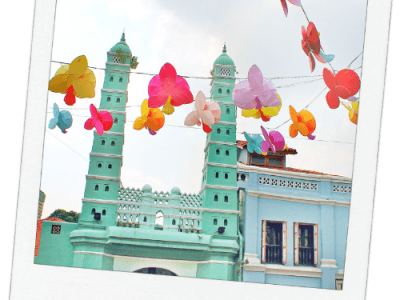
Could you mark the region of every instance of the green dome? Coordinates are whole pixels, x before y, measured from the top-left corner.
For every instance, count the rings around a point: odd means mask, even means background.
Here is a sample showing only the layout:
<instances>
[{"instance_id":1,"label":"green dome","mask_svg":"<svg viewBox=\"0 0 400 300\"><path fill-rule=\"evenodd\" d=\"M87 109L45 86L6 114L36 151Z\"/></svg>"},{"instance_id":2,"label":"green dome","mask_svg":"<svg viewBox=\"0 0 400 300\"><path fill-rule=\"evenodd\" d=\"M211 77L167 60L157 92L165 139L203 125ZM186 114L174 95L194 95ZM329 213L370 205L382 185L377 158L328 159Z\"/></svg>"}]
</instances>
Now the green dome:
<instances>
[{"instance_id":1,"label":"green dome","mask_svg":"<svg viewBox=\"0 0 400 300\"><path fill-rule=\"evenodd\" d=\"M226 53L226 45L224 45L223 49L223 53L215 60L214 65L218 64L225 65L230 65L234 66L234 62L233 61Z\"/></svg>"},{"instance_id":2,"label":"green dome","mask_svg":"<svg viewBox=\"0 0 400 300\"><path fill-rule=\"evenodd\" d=\"M131 54L131 51L129 47L125 41L125 34L124 32L121 38L120 42L119 42L110 49L110 52L115 52L120 49L123 53L126 53Z\"/></svg>"}]
</instances>

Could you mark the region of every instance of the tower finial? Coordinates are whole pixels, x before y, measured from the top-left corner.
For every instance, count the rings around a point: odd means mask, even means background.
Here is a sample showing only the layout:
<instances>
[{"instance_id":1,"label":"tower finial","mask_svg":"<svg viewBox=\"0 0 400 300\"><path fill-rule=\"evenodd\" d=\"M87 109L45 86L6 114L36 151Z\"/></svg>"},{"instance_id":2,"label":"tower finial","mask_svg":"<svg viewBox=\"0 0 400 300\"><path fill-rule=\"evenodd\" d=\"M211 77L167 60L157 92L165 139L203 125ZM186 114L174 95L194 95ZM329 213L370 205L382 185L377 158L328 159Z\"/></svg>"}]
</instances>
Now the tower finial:
<instances>
[{"instance_id":1,"label":"tower finial","mask_svg":"<svg viewBox=\"0 0 400 300\"><path fill-rule=\"evenodd\" d=\"M224 43L223 52L226 53L227 52L226 47L226 42Z\"/></svg>"},{"instance_id":2,"label":"tower finial","mask_svg":"<svg viewBox=\"0 0 400 300\"><path fill-rule=\"evenodd\" d=\"M121 39L121 41L125 42L125 29L124 29Z\"/></svg>"}]
</instances>

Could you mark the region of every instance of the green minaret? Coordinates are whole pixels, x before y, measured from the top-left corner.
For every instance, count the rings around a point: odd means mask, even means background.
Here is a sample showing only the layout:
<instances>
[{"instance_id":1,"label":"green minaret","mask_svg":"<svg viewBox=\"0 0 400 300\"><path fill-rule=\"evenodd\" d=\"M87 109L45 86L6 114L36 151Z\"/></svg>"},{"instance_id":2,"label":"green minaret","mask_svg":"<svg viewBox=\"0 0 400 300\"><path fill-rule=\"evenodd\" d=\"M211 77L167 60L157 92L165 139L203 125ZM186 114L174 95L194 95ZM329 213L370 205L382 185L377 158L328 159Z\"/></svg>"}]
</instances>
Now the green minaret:
<instances>
[{"instance_id":1,"label":"green minaret","mask_svg":"<svg viewBox=\"0 0 400 300\"><path fill-rule=\"evenodd\" d=\"M237 173L237 155L236 132L236 108L233 102L232 95L235 84L235 79L236 68L233 61L226 53L226 46L224 45L222 54L215 60L213 68L213 78L211 84L211 94L212 100L218 102L221 108L222 113L220 121L212 126L212 132L207 135L205 151L205 161L203 171L203 179L201 193L203 200L204 213L203 216L203 230L205 233L220 236L237 238L238 232L238 218ZM218 233L219 227L224 227L224 233Z\"/></svg>"},{"instance_id":2,"label":"green minaret","mask_svg":"<svg viewBox=\"0 0 400 300\"><path fill-rule=\"evenodd\" d=\"M126 118L126 104L128 100L128 95L127 88L129 81L130 62L132 57L131 51L125 40L125 33L123 33L121 39L117 44L113 46L107 54L107 58L104 82L101 92L101 98L99 111L104 110L110 112L113 117L114 121L112 128L101 136L95 131L92 150L90 154L90 162L82 208L82 212L79 219L79 224L83 226L86 224L92 226L93 224L102 225L115 225L117 205L107 203L107 200L113 200L117 199L121 183L120 177L123 160L122 154L124 141L124 129ZM99 221L94 219L94 212L102 214Z\"/></svg>"}]
</instances>

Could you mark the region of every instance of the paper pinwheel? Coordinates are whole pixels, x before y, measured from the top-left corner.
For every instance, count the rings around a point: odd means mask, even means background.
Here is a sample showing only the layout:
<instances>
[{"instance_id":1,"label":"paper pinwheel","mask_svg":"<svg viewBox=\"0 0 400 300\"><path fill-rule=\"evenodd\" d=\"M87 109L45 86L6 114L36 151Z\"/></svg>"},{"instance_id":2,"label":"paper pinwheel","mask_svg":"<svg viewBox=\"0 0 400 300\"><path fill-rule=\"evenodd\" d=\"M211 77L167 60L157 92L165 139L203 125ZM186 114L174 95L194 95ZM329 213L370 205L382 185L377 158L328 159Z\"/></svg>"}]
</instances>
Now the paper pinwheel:
<instances>
[{"instance_id":1,"label":"paper pinwheel","mask_svg":"<svg viewBox=\"0 0 400 300\"><path fill-rule=\"evenodd\" d=\"M165 117L163 113L160 109L156 108L149 108L148 105L148 101L149 100L145 99L142 104L141 107L141 112L142 116L137 118L133 124L133 128L136 130L140 130L144 128L148 129L150 133L150 134L155 135L157 131L161 129L164 125L165 121Z\"/></svg>"},{"instance_id":2,"label":"paper pinwheel","mask_svg":"<svg viewBox=\"0 0 400 300\"><path fill-rule=\"evenodd\" d=\"M256 119L257 119L261 118L264 122L268 122L271 118L272 117L277 115L281 109L282 103L281 99L279 95L277 95L278 98L280 102L280 106L270 107L263 107L260 109L253 108L248 110L244 109L242 111L242 116L247 117L252 117Z\"/></svg>"},{"instance_id":3,"label":"paper pinwheel","mask_svg":"<svg viewBox=\"0 0 400 300\"><path fill-rule=\"evenodd\" d=\"M91 119L90 117L85 123L84 125L84 129L91 130L95 127L99 135L103 135L103 132L106 131L110 130L113 124L113 118L111 114L109 112L105 111L98 112L96 108L92 103L90 106Z\"/></svg>"},{"instance_id":4,"label":"paper pinwheel","mask_svg":"<svg viewBox=\"0 0 400 300\"><path fill-rule=\"evenodd\" d=\"M184 125L189 126L199 125L203 124L203 130L208 133L213 129L209 128L214 124L220 119L221 115L221 110L219 104L215 102L206 102L206 98L202 91L199 91L195 99L194 111L193 111L187 115Z\"/></svg>"},{"instance_id":5,"label":"paper pinwheel","mask_svg":"<svg viewBox=\"0 0 400 300\"><path fill-rule=\"evenodd\" d=\"M347 99L355 95L359 91L361 82L359 76L354 71L347 69L341 70L335 75L329 70L325 68L323 71L323 77L326 84L330 90L326 96L326 100L328 105L331 109L335 109L339 107L340 103L339 97L343 99Z\"/></svg>"},{"instance_id":6,"label":"paper pinwheel","mask_svg":"<svg viewBox=\"0 0 400 300\"><path fill-rule=\"evenodd\" d=\"M59 111L59 106L55 103L54 102L53 109L53 114L54 118L50 120L48 127L50 129L54 129L57 125L63 133L67 133L66 129L70 128L72 125L73 120L70 112L65 110Z\"/></svg>"},{"instance_id":7,"label":"paper pinwheel","mask_svg":"<svg viewBox=\"0 0 400 300\"><path fill-rule=\"evenodd\" d=\"M183 104L189 104L194 100L188 84L185 79L177 75L175 68L171 64L167 63L163 65L160 71L160 74L153 77L150 82L148 88L149 97L148 106L151 108L157 108L164 105L163 112L168 115L172 114L174 112L174 108Z\"/></svg>"},{"instance_id":8,"label":"paper pinwheel","mask_svg":"<svg viewBox=\"0 0 400 300\"><path fill-rule=\"evenodd\" d=\"M50 80L49 85L49 90L56 93L66 94L64 100L66 104L72 106L76 101L75 97L82 98L93 98L95 95L95 90L96 80L94 75L92 71L87 68L88 64L86 56L82 55L74 59L70 65L64 65L59 68L56 73L54 77Z\"/></svg>"},{"instance_id":9,"label":"paper pinwheel","mask_svg":"<svg viewBox=\"0 0 400 300\"><path fill-rule=\"evenodd\" d=\"M357 101L350 102L349 104L345 103L342 101L341 100L342 105L348 109L349 111L349 118L351 122L357 125L358 120L359 102Z\"/></svg>"},{"instance_id":10,"label":"paper pinwheel","mask_svg":"<svg viewBox=\"0 0 400 300\"><path fill-rule=\"evenodd\" d=\"M305 53L309 58L309 61L311 72L313 72L315 68L315 63L314 56L319 62L323 63L330 62L334 59L334 55L325 55L321 49L321 46L318 32L314 24L310 22L306 30L304 26L302 26L302 34L303 38L302 43L302 48Z\"/></svg>"},{"instance_id":11,"label":"paper pinwheel","mask_svg":"<svg viewBox=\"0 0 400 300\"><path fill-rule=\"evenodd\" d=\"M291 106L289 106L290 114L293 124L290 125L289 129L289 133L292 138L296 137L299 131L303 136L307 136L311 140L315 139L315 136L311 134L315 131L316 126L316 122L314 117L309 111L305 110L299 111L301 112L297 114L296 110Z\"/></svg>"},{"instance_id":12,"label":"paper pinwheel","mask_svg":"<svg viewBox=\"0 0 400 300\"><path fill-rule=\"evenodd\" d=\"M286 18L288 14L288 8L286 0L281 0L281 1ZM297 6L301 6L301 0L288 0L290 3Z\"/></svg>"},{"instance_id":13,"label":"paper pinwheel","mask_svg":"<svg viewBox=\"0 0 400 300\"><path fill-rule=\"evenodd\" d=\"M280 132L276 131L271 131L268 135L268 133L263 126L261 126L261 130L263 134L265 140L262 144L262 150L264 153L268 153L270 148L272 150L271 151L275 153L276 151L283 150L285 146L285 142L284 138Z\"/></svg>"},{"instance_id":14,"label":"paper pinwheel","mask_svg":"<svg viewBox=\"0 0 400 300\"><path fill-rule=\"evenodd\" d=\"M248 80L241 82L235 86L233 94L233 101L236 106L243 109L251 109L253 108L260 109L263 107L275 107L280 105L281 103L277 95L277 92L273 84L270 80L264 79L262 74L259 68L254 64L250 69L248 75Z\"/></svg>"},{"instance_id":15,"label":"paper pinwheel","mask_svg":"<svg viewBox=\"0 0 400 300\"><path fill-rule=\"evenodd\" d=\"M247 141L248 142L247 147L249 153L254 153L254 152L261 155L262 153L261 149L261 145L264 140L263 139L260 135L256 135L252 137L245 132L244 131L244 135Z\"/></svg>"}]
</instances>

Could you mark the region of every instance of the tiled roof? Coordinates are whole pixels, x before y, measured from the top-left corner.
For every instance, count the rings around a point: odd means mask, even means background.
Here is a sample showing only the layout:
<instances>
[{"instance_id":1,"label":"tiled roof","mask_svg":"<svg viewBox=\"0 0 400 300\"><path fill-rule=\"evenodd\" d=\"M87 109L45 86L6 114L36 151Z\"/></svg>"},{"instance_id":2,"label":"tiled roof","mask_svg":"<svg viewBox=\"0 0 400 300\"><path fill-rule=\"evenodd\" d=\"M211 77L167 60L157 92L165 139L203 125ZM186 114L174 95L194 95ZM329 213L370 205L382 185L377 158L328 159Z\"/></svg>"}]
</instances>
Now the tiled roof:
<instances>
[{"instance_id":1,"label":"tiled roof","mask_svg":"<svg viewBox=\"0 0 400 300\"><path fill-rule=\"evenodd\" d=\"M40 239L41 239L42 223L44 221L52 221L61 222L65 222L64 220L54 217L50 217L50 218L38 220L37 223L36 239L35 246L35 256L37 256L39 255Z\"/></svg>"},{"instance_id":2,"label":"tiled roof","mask_svg":"<svg viewBox=\"0 0 400 300\"><path fill-rule=\"evenodd\" d=\"M285 149L287 150L277 151L276 152L276 153L281 154L297 154L297 153L296 149L290 148ZM247 145L248 143L249 142L245 141L238 140L237 143L237 147L241 149L247 149Z\"/></svg>"},{"instance_id":3,"label":"tiled roof","mask_svg":"<svg viewBox=\"0 0 400 300\"><path fill-rule=\"evenodd\" d=\"M276 170L293 172L309 174L322 175L334 176L339 177L344 177L340 175L336 175L325 173L315 171L299 169L288 167L283 168L267 166L251 165L251 167L264 168L268 169L272 169ZM248 166L246 163L238 161L240 164Z\"/></svg>"}]
</instances>

